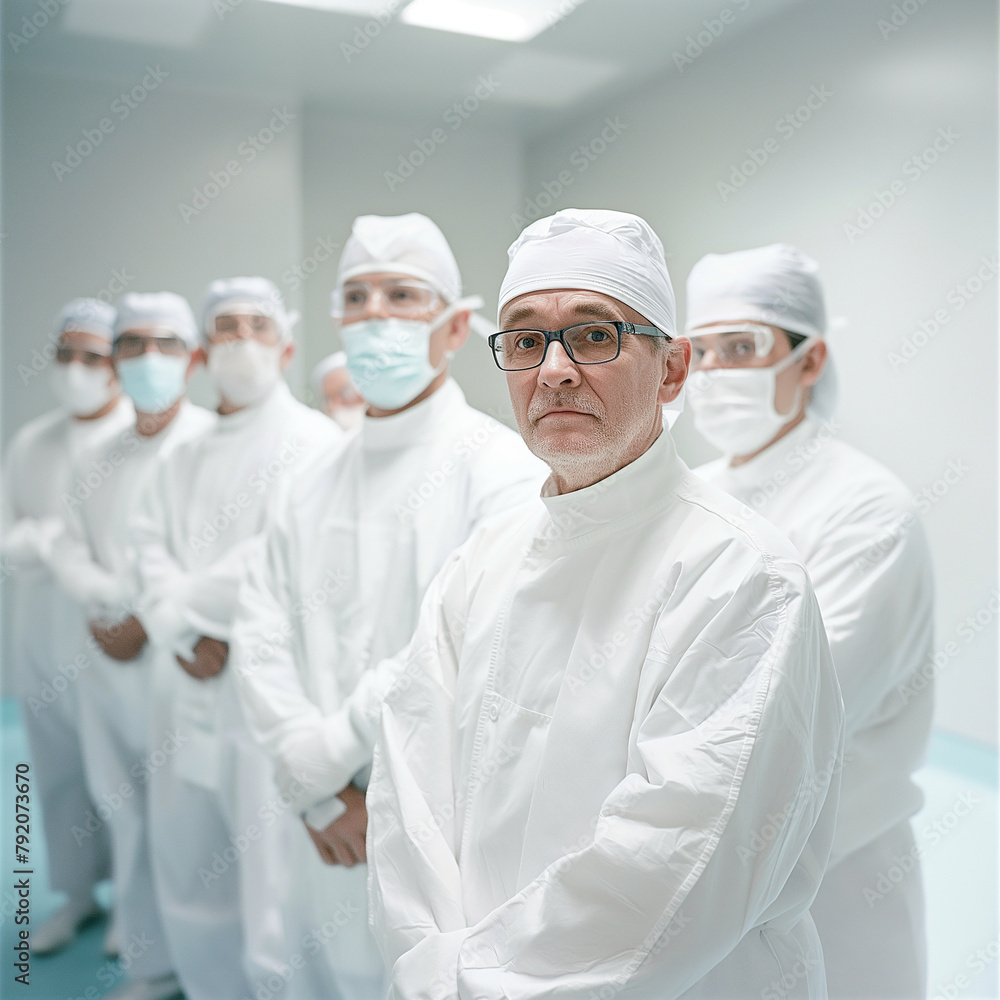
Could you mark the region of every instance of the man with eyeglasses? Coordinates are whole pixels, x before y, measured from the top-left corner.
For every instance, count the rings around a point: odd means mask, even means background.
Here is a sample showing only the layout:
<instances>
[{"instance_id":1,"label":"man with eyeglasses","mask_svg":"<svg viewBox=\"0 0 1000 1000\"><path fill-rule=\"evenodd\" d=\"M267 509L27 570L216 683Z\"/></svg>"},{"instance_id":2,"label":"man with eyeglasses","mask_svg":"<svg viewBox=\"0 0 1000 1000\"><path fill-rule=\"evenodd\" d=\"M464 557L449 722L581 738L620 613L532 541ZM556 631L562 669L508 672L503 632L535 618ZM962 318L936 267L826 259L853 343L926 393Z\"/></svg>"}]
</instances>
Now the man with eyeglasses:
<instances>
[{"instance_id":1,"label":"man with eyeglasses","mask_svg":"<svg viewBox=\"0 0 1000 1000\"><path fill-rule=\"evenodd\" d=\"M154 874L164 928L178 976L188 1000L242 1000L278 974L283 934L276 899L283 876L281 849L272 843L278 827L264 818L276 795L267 761L245 731L235 698L228 646L238 591L251 552L258 543L268 501L276 487L321 454L337 446L343 435L333 422L293 397L282 376L294 353L291 316L273 282L258 276L213 281L205 294L201 330L208 371L220 396L217 421L210 431L173 449L142 492L132 524L142 589L137 615L158 656L153 733L179 734L167 761L151 771L149 796Z\"/></svg>"},{"instance_id":2,"label":"man with eyeglasses","mask_svg":"<svg viewBox=\"0 0 1000 1000\"><path fill-rule=\"evenodd\" d=\"M107 831L102 828L80 843L71 831L85 827L93 804L87 791L80 740L76 684L66 684L66 672L78 669L73 660L80 655L86 632L78 607L59 587L47 560L65 524L65 498L71 494L73 460L130 425L135 418L131 402L123 396L110 359L114 308L98 299L73 299L56 320L57 343L50 385L61 407L21 427L8 446L4 467L3 498L3 556L13 594L8 605L13 687L21 698L33 769L34 784L43 819L52 888L69 896L66 902L54 915L31 928L30 948L38 955L54 951L72 942L78 927L101 912L93 897L93 887L108 874L109 850ZM105 947L114 947L110 926Z\"/></svg>"},{"instance_id":3,"label":"man with eyeglasses","mask_svg":"<svg viewBox=\"0 0 1000 1000\"><path fill-rule=\"evenodd\" d=\"M143 759L160 749L165 734L149 734L154 657L134 605L139 591L138 569L128 524L138 494L159 463L175 446L206 431L216 421L213 414L186 401L187 380L201 359L196 324L188 304L179 294L167 293L129 293L118 305L111 359L120 384L135 406L137 422L77 461L77 479L83 483L92 467L109 470L102 482L67 498L67 531L54 546L49 560L61 586L81 604L87 617L90 632L100 649L78 681L81 738L88 784L95 802L117 804L105 820L110 833L116 921L121 942L147 941L145 949L130 959L122 984L109 995L121 1000L161 1000L180 991L158 912L151 865Z\"/></svg>"},{"instance_id":4,"label":"man with eyeglasses","mask_svg":"<svg viewBox=\"0 0 1000 1000\"><path fill-rule=\"evenodd\" d=\"M762 519L743 520L736 502L689 474L662 425L662 407L675 400L687 376L690 342L675 334L673 295L660 241L642 218L603 210L565 210L530 225L511 246L493 345L524 440L552 469L541 498L485 524L452 556L427 593L406 661L406 687L385 697L369 793L369 858L373 927L393 975L389 997L619 997L637 1000L767 998L774 982L781 997L823 997L822 956L808 911L832 840L842 717L829 649L809 582L787 543Z\"/></svg>"},{"instance_id":5,"label":"man with eyeglasses","mask_svg":"<svg viewBox=\"0 0 1000 1000\"><path fill-rule=\"evenodd\" d=\"M383 1000L385 970L367 925L365 789L382 693L403 665L394 658L410 640L423 592L447 557L480 522L537 495L545 472L512 431L470 406L448 371L448 359L465 343L476 298L463 296L459 269L445 237L431 220L417 213L394 217L357 217L340 261L332 305L352 382L367 401L366 416L341 453L317 464L276 502L267 533L267 547L244 587L234 637L237 672L248 722L273 759L279 785L296 803L285 816L291 872L283 899L291 968L298 968L288 987L288 997Z\"/></svg>"},{"instance_id":6,"label":"man with eyeglasses","mask_svg":"<svg viewBox=\"0 0 1000 1000\"><path fill-rule=\"evenodd\" d=\"M792 246L779 244L731 253L708 255L696 264L687 282L688 328L696 361L688 392L697 428L725 456L695 471L774 523L791 540L804 561L821 608L843 694L847 727L839 813L830 866L812 910L824 949L830 997L834 1000L923 997L926 985L924 906L919 857L910 822L924 799L912 776L925 757L933 713L933 685L927 669L933 652L933 574L927 541L908 489L883 466L836 437L835 382L825 340L826 312L816 263ZM901 876L886 893L885 873L896 866Z\"/></svg>"}]
</instances>

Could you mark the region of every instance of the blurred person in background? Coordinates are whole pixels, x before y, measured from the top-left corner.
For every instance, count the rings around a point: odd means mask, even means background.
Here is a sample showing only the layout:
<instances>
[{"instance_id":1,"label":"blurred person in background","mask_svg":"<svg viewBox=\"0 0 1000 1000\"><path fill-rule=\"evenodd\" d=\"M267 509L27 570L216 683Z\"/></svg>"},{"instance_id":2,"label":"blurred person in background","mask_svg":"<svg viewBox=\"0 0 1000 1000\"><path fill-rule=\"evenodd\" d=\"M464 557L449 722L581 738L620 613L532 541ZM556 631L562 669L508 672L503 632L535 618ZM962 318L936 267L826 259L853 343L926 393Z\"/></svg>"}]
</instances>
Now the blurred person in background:
<instances>
[{"instance_id":1,"label":"blurred person in background","mask_svg":"<svg viewBox=\"0 0 1000 1000\"><path fill-rule=\"evenodd\" d=\"M90 663L91 652L81 652L86 634L79 606L59 587L48 562L53 544L64 530L67 505L76 489L85 491L108 478L104 466L88 467L83 482L73 484L74 459L133 424L135 416L131 401L122 395L110 355L115 309L101 300L82 298L69 302L56 321L57 345L49 383L60 407L22 426L8 446L3 473L3 555L11 573L13 686L21 701L42 816L52 888L69 896L66 902L54 915L31 930L30 947L35 953L50 953L72 942L80 925L102 913L92 894L97 883L109 875L109 838L103 824L91 835L80 839L72 831L85 829L94 806L87 789L80 737L77 679ZM113 922L105 939L105 950L112 955L117 949Z\"/></svg>"},{"instance_id":2,"label":"blurred person in background","mask_svg":"<svg viewBox=\"0 0 1000 1000\"><path fill-rule=\"evenodd\" d=\"M311 378L312 388L319 401L320 408L336 421L343 430L348 431L359 425L366 406L365 401L351 381L347 366L347 354L343 351L338 351L322 359L314 368Z\"/></svg>"},{"instance_id":3,"label":"blurred person in background","mask_svg":"<svg viewBox=\"0 0 1000 1000\"><path fill-rule=\"evenodd\" d=\"M150 701L154 655L135 612L139 586L135 548L128 530L130 515L142 488L159 463L176 445L210 429L217 417L186 400L187 381L202 358L195 321L187 302L178 295L167 292L149 294L131 293L118 303L111 357L117 378L136 409L136 424L84 455L78 464L81 479L92 464L114 470L100 486L69 504L66 533L52 547L51 566L62 587L81 603L100 651L79 681L80 727L88 784L95 801L117 803L106 820L110 832L116 919L122 942L146 944L124 971L125 982L109 995L119 1000L162 1000L180 991L158 912L151 865L147 813L149 755L172 748L150 740Z\"/></svg>"},{"instance_id":4,"label":"blurred person in background","mask_svg":"<svg viewBox=\"0 0 1000 1000\"><path fill-rule=\"evenodd\" d=\"M278 901L284 857L268 845L277 828L273 820L275 792L267 760L245 732L226 660L238 589L264 522L267 501L275 485L339 442L343 434L334 422L294 399L282 376L294 353L293 322L276 287L266 278L221 279L209 285L203 306L201 331L210 375L219 394L218 419L211 430L173 449L144 488L131 524L142 588L137 616L156 651L153 739L177 732L179 745L165 765L152 772L149 793L153 868L163 922L178 977L189 1000L243 1000L261 982L279 974L283 937Z\"/></svg>"},{"instance_id":5,"label":"blurred person in background","mask_svg":"<svg viewBox=\"0 0 1000 1000\"><path fill-rule=\"evenodd\" d=\"M724 456L695 471L774 523L793 543L804 562L819 601L843 695L847 732L836 834L829 868L811 911L823 944L831 1000L900 1000L925 996L926 962L924 903L920 865L910 821L924 799L913 778L927 751L933 711L933 687L923 673L933 651L934 584L928 544L908 489L881 464L837 438L835 425L836 381L826 342L826 310L816 262L785 243L725 254L708 254L693 267L687 283L687 334L692 338L695 373L689 381L688 397L697 430ZM885 894L878 880L902 858L904 877Z\"/></svg>"}]
</instances>

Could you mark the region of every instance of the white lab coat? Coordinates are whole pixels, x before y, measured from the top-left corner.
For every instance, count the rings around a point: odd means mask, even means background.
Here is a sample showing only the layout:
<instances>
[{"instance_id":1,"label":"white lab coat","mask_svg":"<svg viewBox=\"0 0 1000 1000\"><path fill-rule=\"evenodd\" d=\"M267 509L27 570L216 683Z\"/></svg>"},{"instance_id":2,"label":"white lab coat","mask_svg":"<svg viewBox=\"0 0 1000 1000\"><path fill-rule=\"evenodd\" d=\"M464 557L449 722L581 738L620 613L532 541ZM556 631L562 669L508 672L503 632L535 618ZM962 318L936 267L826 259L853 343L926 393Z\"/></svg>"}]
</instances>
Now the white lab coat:
<instances>
[{"instance_id":1,"label":"white lab coat","mask_svg":"<svg viewBox=\"0 0 1000 1000\"><path fill-rule=\"evenodd\" d=\"M201 634L228 642L240 581L263 524L268 497L275 484L293 475L325 450L336 447L343 434L330 419L296 401L283 381L261 402L220 418L212 431L174 449L145 488L132 523L142 585L139 616L156 650L153 742L179 732L180 738L167 764L152 773L150 794L153 865L165 928L179 978L190 1000L238 1000L273 973L284 948L277 894L284 877L282 851L275 842L275 825L262 820L263 812L275 794L268 761L243 730L229 668L207 681L194 680L176 664L175 653L188 657Z\"/></svg>"},{"instance_id":2,"label":"white lab coat","mask_svg":"<svg viewBox=\"0 0 1000 1000\"><path fill-rule=\"evenodd\" d=\"M87 901L95 884L109 874L109 843L107 831L89 819L94 807L87 790L78 727L77 678L93 661L97 646L87 632L77 604L60 589L44 558L49 544L64 529L65 497L104 481L103 469L86 468L83 484L72 481L73 458L128 427L135 419L131 401L123 397L105 416L83 421L63 411L53 411L21 427L7 448L3 481L4 559L8 585L13 669L8 676L14 692L20 696L34 771L34 784L42 814L52 888L68 893L72 901Z\"/></svg>"},{"instance_id":3,"label":"white lab coat","mask_svg":"<svg viewBox=\"0 0 1000 1000\"><path fill-rule=\"evenodd\" d=\"M836 679L819 612L804 571L781 536L761 518L741 521L736 503L688 473L666 432L639 459L592 487L529 504L481 528L449 561L427 594L402 678L385 697L368 798L370 888L374 931L392 971L392 999L618 997L622 1000L824 998L822 952L808 911L827 861L833 834L843 722Z\"/></svg>"},{"instance_id":4,"label":"white lab coat","mask_svg":"<svg viewBox=\"0 0 1000 1000\"><path fill-rule=\"evenodd\" d=\"M326 827L338 814L336 795L353 779L364 788L377 728L381 691L391 681L397 655L412 637L422 596L449 554L486 518L537 496L548 469L530 454L518 435L468 405L458 385L450 379L430 397L400 414L365 419L340 454L328 458L294 481L272 510L265 549L243 587L234 638L237 674L248 723L277 762L283 790L296 802L285 814L292 871L284 902L292 958L297 952L306 964L290 984L290 997L384 997L384 967L367 928L366 869L325 866L307 835L301 814L316 828ZM303 741L316 743L311 753L301 753Z\"/></svg>"},{"instance_id":5,"label":"white lab coat","mask_svg":"<svg viewBox=\"0 0 1000 1000\"><path fill-rule=\"evenodd\" d=\"M695 471L771 521L791 540L809 572L821 609L843 694L847 732L839 814L830 868L812 912L824 944L831 998L912 998L925 994L925 948L922 886L908 819L921 807L922 794L911 777L923 760L932 726L933 694L927 666L932 655L934 590L929 548L913 502L903 484L880 464L838 439L834 428L808 419L748 463L732 467L722 458ZM878 878L906 855L909 875L886 897L874 899Z\"/></svg>"},{"instance_id":6,"label":"white lab coat","mask_svg":"<svg viewBox=\"0 0 1000 1000\"><path fill-rule=\"evenodd\" d=\"M135 939L148 942L124 973L128 979L155 979L172 973L172 963L159 916L153 884L147 817L147 788L152 750L164 750L149 745L153 651L148 642L138 656L128 663L116 662L96 649L91 667L81 674L78 689L81 739L88 787L110 832L117 923L120 939L127 944ZM100 486L68 504L67 533L55 544L51 557L52 569L61 586L82 605L87 619L115 623L133 615L140 588L134 548L128 531L129 517L144 483L155 471L156 465L177 445L207 431L215 422L215 414L185 401L169 424L155 436L143 437L132 426L79 458L75 477L83 480L88 469L96 467L114 470Z\"/></svg>"}]
</instances>

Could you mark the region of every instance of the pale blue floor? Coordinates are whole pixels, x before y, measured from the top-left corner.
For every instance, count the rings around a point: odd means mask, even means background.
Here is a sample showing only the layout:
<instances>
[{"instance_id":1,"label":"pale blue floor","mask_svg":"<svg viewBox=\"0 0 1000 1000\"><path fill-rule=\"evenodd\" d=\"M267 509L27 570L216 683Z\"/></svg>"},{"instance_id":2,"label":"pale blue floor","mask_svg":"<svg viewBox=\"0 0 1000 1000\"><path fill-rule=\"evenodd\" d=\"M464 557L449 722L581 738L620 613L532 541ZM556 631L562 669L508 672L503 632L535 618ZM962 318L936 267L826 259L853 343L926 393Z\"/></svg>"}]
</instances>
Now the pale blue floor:
<instances>
[{"instance_id":1,"label":"pale blue floor","mask_svg":"<svg viewBox=\"0 0 1000 1000\"><path fill-rule=\"evenodd\" d=\"M995 1000L998 996L998 769L997 751L941 731L934 734L928 764L917 777L926 795L925 807L913 822L917 840L925 849L924 871L928 909L929 975L930 997L936 1000ZM14 900L12 889L13 823L9 810L13 797L14 764L28 759L26 742L15 705L8 698L0 702L0 759L3 769L0 784L3 820L0 847L4 861L0 907L0 943L3 955L0 997L26 996L34 1000L95 1000L122 981L122 970L101 953L104 921L89 926L72 946L52 957L31 960L31 986L27 989L13 982L12 957L16 930L11 916ZM31 904L33 920L41 920L58 907L62 899L47 888L46 863L35 801L32 842L33 867Z\"/></svg>"}]
</instances>

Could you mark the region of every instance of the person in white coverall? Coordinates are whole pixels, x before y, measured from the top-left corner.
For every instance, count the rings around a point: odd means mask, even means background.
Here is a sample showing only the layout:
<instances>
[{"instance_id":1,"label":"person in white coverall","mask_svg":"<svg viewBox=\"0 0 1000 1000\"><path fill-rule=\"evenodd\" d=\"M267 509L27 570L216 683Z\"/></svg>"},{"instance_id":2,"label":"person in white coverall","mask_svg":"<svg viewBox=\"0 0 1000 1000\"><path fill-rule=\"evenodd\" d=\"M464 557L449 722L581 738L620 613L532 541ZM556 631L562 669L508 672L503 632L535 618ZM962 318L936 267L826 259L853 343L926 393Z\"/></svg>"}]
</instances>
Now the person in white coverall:
<instances>
[{"instance_id":1,"label":"person in white coverall","mask_svg":"<svg viewBox=\"0 0 1000 1000\"><path fill-rule=\"evenodd\" d=\"M337 422L343 430L350 431L359 425L366 407L365 401L352 383L347 367L347 356L345 352L338 351L322 359L315 367L311 376L312 387L318 399L320 408Z\"/></svg>"},{"instance_id":2,"label":"person in white coverall","mask_svg":"<svg viewBox=\"0 0 1000 1000\"><path fill-rule=\"evenodd\" d=\"M30 948L38 954L53 951L72 941L80 924L101 913L91 891L109 873L109 840L106 828L80 839L72 831L84 829L95 808L86 786L78 722L77 679L92 661L97 643L85 643L86 630L78 605L59 587L46 561L53 543L65 528L66 501L81 484L73 482L73 459L131 424L135 417L131 402L122 395L110 360L114 308L98 299L75 299L64 308L56 323L57 345L50 372L52 388L61 407L30 422L17 432L6 451L3 482L3 555L10 574L13 686L21 700L31 755L34 801L40 804L52 888L68 895L67 903L47 921L31 929ZM101 467L82 469L84 484L105 479ZM111 925L104 944L110 953L115 947Z\"/></svg>"},{"instance_id":3,"label":"person in white coverall","mask_svg":"<svg viewBox=\"0 0 1000 1000\"><path fill-rule=\"evenodd\" d=\"M215 415L186 401L187 380L201 359L195 320L185 299L171 292L148 294L130 293L118 304L112 358L120 384L136 408L136 423L82 457L78 463L81 479L91 464L112 470L101 484L68 501L67 532L52 548L51 565L59 583L81 603L88 618L90 631L102 650L79 680L80 727L88 785L111 833L113 878L117 919L122 942L136 952L124 973L125 982L109 995L121 1000L159 1000L180 992L158 912L150 858L146 792L153 760L172 751L175 741L150 746L149 721L153 652L135 614L139 585L135 549L128 531L129 519L141 488L170 450L214 425Z\"/></svg>"},{"instance_id":4,"label":"person in white coverall","mask_svg":"<svg viewBox=\"0 0 1000 1000\"><path fill-rule=\"evenodd\" d=\"M241 1000L273 975L284 947L277 893L283 877L281 851L271 846L279 807L268 761L243 729L227 664L228 644L239 584L264 522L266 503L274 486L338 443L342 432L326 417L294 399L281 376L294 351L290 318L275 285L264 278L238 278L210 284L204 305L202 328L209 372L221 397L214 429L173 449L145 488L132 523L142 587L138 616L156 651L153 744L174 732L178 745L165 764L152 772L149 791L154 875L164 926L176 970L188 1000Z\"/></svg>"},{"instance_id":5,"label":"person in white coverall","mask_svg":"<svg viewBox=\"0 0 1000 1000\"><path fill-rule=\"evenodd\" d=\"M660 241L642 218L603 210L567 210L531 224L513 244L499 302L501 332L490 337L523 438L552 469L541 498L485 523L447 562L424 599L402 681L385 695L368 796L370 889L375 933L392 972L390 998L577 998L757 1000L825 997L822 952L808 911L826 863L833 835L843 722L837 682L820 614L805 571L785 540L763 519L743 517L738 503L692 475L678 458L660 410L680 392L688 369L689 341L675 336L673 295Z\"/></svg>"},{"instance_id":6,"label":"person in white coverall","mask_svg":"<svg viewBox=\"0 0 1000 1000\"><path fill-rule=\"evenodd\" d=\"M341 259L333 304L352 379L367 400L367 414L343 451L320 462L282 491L269 523L265 548L242 590L234 640L237 674L248 723L274 759L281 790L297 795L297 806L286 815L291 873L283 904L289 939L290 997L383 1000L385 969L367 927L364 795L382 693L401 665L392 659L410 640L424 591L451 551L483 520L537 495L546 472L515 433L470 406L448 372L449 358L466 340L475 299L463 298L459 269L443 234L429 218L411 213L398 217L363 216L356 219Z\"/></svg>"},{"instance_id":7,"label":"person in white coverall","mask_svg":"<svg viewBox=\"0 0 1000 1000\"><path fill-rule=\"evenodd\" d=\"M688 393L698 430L725 456L695 471L774 523L792 542L804 561L818 598L843 693L847 731L839 813L830 866L812 910L823 945L831 998L923 998L926 986L924 908L919 858L909 820L921 807L922 795L912 778L927 748L934 704L929 669L932 654L934 589L929 549L911 497L902 483L879 463L839 439L834 413L835 383L825 340L825 306L816 263L791 246L781 244L702 258L689 276L687 330L694 346L695 366ZM889 869L905 873L889 881Z\"/></svg>"}]
</instances>

